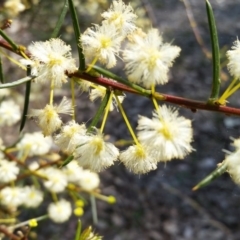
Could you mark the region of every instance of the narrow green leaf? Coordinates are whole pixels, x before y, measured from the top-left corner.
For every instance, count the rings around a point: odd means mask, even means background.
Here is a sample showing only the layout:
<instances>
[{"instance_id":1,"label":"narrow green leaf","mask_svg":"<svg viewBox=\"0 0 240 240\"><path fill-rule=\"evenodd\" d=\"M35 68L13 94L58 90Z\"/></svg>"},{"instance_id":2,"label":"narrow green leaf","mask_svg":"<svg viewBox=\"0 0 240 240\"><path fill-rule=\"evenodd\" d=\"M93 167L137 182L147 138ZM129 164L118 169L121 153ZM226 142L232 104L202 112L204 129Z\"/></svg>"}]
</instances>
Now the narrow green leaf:
<instances>
[{"instance_id":1,"label":"narrow green leaf","mask_svg":"<svg viewBox=\"0 0 240 240\"><path fill-rule=\"evenodd\" d=\"M2 65L2 59L0 54L0 81L3 85L4 82L4 79Z\"/></svg>"},{"instance_id":2,"label":"narrow green leaf","mask_svg":"<svg viewBox=\"0 0 240 240\"><path fill-rule=\"evenodd\" d=\"M97 209L96 205L96 201L95 196L91 195L90 194L91 208L92 212L92 216L94 224L97 224L98 222Z\"/></svg>"},{"instance_id":3,"label":"narrow green leaf","mask_svg":"<svg viewBox=\"0 0 240 240\"><path fill-rule=\"evenodd\" d=\"M51 33L51 38L56 38L58 35L61 27L64 21L66 14L68 10L68 0L65 0L65 2L63 8L59 17L56 25L54 29L52 35Z\"/></svg>"},{"instance_id":4,"label":"narrow green leaf","mask_svg":"<svg viewBox=\"0 0 240 240\"><path fill-rule=\"evenodd\" d=\"M81 234L81 226L82 228L81 224L81 220L78 220L77 228L75 236L75 240L80 240Z\"/></svg>"},{"instance_id":5,"label":"narrow green leaf","mask_svg":"<svg viewBox=\"0 0 240 240\"><path fill-rule=\"evenodd\" d=\"M29 77L26 77L15 81L11 83L0 84L0 89L7 88L11 88L22 84L29 81L33 80L35 77L31 77L33 76Z\"/></svg>"},{"instance_id":6,"label":"narrow green leaf","mask_svg":"<svg viewBox=\"0 0 240 240\"><path fill-rule=\"evenodd\" d=\"M206 1L206 7L210 32L212 49L212 58L213 72L213 76L212 89L209 101L211 103L213 103L218 99L219 95L219 91L221 82L220 77L220 60L219 47L217 31L215 20L212 8L210 2L207 0Z\"/></svg>"},{"instance_id":7,"label":"narrow green leaf","mask_svg":"<svg viewBox=\"0 0 240 240\"><path fill-rule=\"evenodd\" d=\"M9 38L4 32L4 30L3 32L0 28L0 34L12 47L16 52L18 49L18 45L14 43L14 41Z\"/></svg>"},{"instance_id":8,"label":"narrow green leaf","mask_svg":"<svg viewBox=\"0 0 240 240\"><path fill-rule=\"evenodd\" d=\"M127 80L118 76L107 70L95 65L95 66L92 67L92 69L106 77L113 79L123 84L128 86L145 96L149 97L149 96L151 93L151 91L149 91L135 84L134 84Z\"/></svg>"},{"instance_id":9,"label":"narrow green leaf","mask_svg":"<svg viewBox=\"0 0 240 240\"><path fill-rule=\"evenodd\" d=\"M29 102L31 90L31 81L30 81L26 82L25 96L24 105L22 116L20 127L20 132L22 131L25 125L25 124L27 117ZM31 67L29 66L27 66L27 75L28 77L31 73Z\"/></svg>"},{"instance_id":10,"label":"narrow green leaf","mask_svg":"<svg viewBox=\"0 0 240 240\"><path fill-rule=\"evenodd\" d=\"M65 161L64 159L64 161L60 167L61 168L65 166L72 161L74 157L71 155L70 156L69 155Z\"/></svg>"},{"instance_id":11,"label":"narrow green leaf","mask_svg":"<svg viewBox=\"0 0 240 240\"><path fill-rule=\"evenodd\" d=\"M73 2L73 0L68 0L69 6L69 8L73 24L74 31L75 35L76 43L78 43L77 48L78 48L79 62L80 63L79 70L84 71L85 69L85 57L84 57L81 45L79 43L80 36L81 34L80 29L76 12Z\"/></svg>"},{"instance_id":12,"label":"narrow green leaf","mask_svg":"<svg viewBox=\"0 0 240 240\"><path fill-rule=\"evenodd\" d=\"M91 131L94 126L95 128L100 119L102 115L103 114L108 102L110 95L110 91L106 91L105 97L103 99L99 108L98 109L98 110L89 126L87 131L90 132L91 132Z\"/></svg>"},{"instance_id":13,"label":"narrow green leaf","mask_svg":"<svg viewBox=\"0 0 240 240\"><path fill-rule=\"evenodd\" d=\"M225 172L226 172L227 166L225 162L224 162L212 172L200 182L195 186L194 186L192 190L195 191L207 185L220 176Z\"/></svg>"}]
</instances>

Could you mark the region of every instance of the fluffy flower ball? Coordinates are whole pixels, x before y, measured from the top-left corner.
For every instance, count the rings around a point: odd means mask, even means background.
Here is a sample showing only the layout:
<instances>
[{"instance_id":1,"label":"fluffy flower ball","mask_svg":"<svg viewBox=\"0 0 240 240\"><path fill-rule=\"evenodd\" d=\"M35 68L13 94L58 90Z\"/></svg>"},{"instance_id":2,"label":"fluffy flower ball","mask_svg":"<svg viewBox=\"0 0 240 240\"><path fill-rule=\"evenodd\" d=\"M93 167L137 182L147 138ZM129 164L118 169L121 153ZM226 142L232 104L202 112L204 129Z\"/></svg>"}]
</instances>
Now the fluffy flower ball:
<instances>
[{"instance_id":1,"label":"fluffy flower ball","mask_svg":"<svg viewBox=\"0 0 240 240\"><path fill-rule=\"evenodd\" d=\"M226 54L229 61L228 66L227 64L230 74L233 76L237 78L240 78L240 42L238 39L233 43L232 50L227 51L227 54Z\"/></svg>"},{"instance_id":2,"label":"fluffy flower ball","mask_svg":"<svg viewBox=\"0 0 240 240\"><path fill-rule=\"evenodd\" d=\"M146 36L135 35L133 42L129 44L123 52L123 59L126 64L125 68L129 80L135 83L142 84L144 87L149 88L158 84L164 84L168 82L168 75L169 67L171 67L175 58L178 56L181 50L178 46L171 46L170 44L162 42L162 38L159 34L158 29L151 29Z\"/></svg>"},{"instance_id":3,"label":"fluffy flower ball","mask_svg":"<svg viewBox=\"0 0 240 240\"><path fill-rule=\"evenodd\" d=\"M69 73L76 71L75 61L72 57L71 52L71 47L65 44L61 39L57 38L53 38L48 41L42 42L35 42L30 45L28 49L31 56L32 62L23 61L23 64L29 64L33 66L32 70L32 75L38 74L35 80L41 82L52 81L55 87L61 87L63 83L67 82L67 77L65 73L66 71Z\"/></svg>"},{"instance_id":4,"label":"fluffy flower ball","mask_svg":"<svg viewBox=\"0 0 240 240\"><path fill-rule=\"evenodd\" d=\"M159 110L154 112L153 113L153 118L151 119L141 116L139 118L137 130L138 130L138 137L141 143L148 149L149 153L157 159L157 161L168 161L177 158L182 159L189 153L193 150L191 144L193 136L193 132L192 128L191 121L185 118L178 115L178 111L175 109L165 105L159 106Z\"/></svg>"},{"instance_id":5,"label":"fluffy flower ball","mask_svg":"<svg viewBox=\"0 0 240 240\"><path fill-rule=\"evenodd\" d=\"M57 223L62 223L68 220L70 217L72 213L72 208L70 202L67 201L63 199L62 199L55 203L51 203L48 207L48 214L50 219Z\"/></svg>"}]
</instances>

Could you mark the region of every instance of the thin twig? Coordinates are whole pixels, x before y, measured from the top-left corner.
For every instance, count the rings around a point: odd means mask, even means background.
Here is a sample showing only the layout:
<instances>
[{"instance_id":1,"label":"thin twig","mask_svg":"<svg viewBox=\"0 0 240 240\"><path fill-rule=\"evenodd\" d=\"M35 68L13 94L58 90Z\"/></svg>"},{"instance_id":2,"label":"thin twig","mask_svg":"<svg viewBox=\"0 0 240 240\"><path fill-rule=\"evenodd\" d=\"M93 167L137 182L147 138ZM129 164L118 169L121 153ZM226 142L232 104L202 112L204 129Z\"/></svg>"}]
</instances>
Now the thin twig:
<instances>
[{"instance_id":1,"label":"thin twig","mask_svg":"<svg viewBox=\"0 0 240 240\"><path fill-rule=\"evenodd\" d=\"M2 233L7 237L9 237L9 239L14 240L22 240L20 238L8 231L8 229L2 226L0 226L0 232Z\"/></svg>"},{"instance_id":2,"label":"thin twig","mask_svg":"<svg viewBox=\"0 0 240 240\"><path fill-rule=\"evenodd\" d=\"M153 9L150 2L147 0L141 0L143 6L150 20L151 20L153 28L154 27L158 27L158 22L153 10Z\"/></svg>"},{"instance_id":3,"label":"thin twig","mask_svg":"<svg viewBox=\"0 0 240 240\"><path fill-rule=\"evenodd\" d=\"M204 221L208 222L213 226L219 229L220 229L227 234L231 234L231 231L227 226L220 222L214 219L213 218L201 205L194 200L187 196L177 189L165 183L161 183L161 184L165 190L166 190L172 194L182 199L190 206L194 209L200 214L205 217Z\"/></svg>"},{"instance_id":4,"label":"thin twig","mask_svg":"<svg viewBox=\"0 0 240 240\"><path fill-rule=\"evenodd\" d=\"M197 41L206 57L209 59L212 59L212 57L211 53L207 48L200 34L197 23L195 20L194 16L192 12L191 6L189 2L189 0L182 0L186 9L187 16L189 20L190 24L191 27Z\"/></svg>"}]
</instances>

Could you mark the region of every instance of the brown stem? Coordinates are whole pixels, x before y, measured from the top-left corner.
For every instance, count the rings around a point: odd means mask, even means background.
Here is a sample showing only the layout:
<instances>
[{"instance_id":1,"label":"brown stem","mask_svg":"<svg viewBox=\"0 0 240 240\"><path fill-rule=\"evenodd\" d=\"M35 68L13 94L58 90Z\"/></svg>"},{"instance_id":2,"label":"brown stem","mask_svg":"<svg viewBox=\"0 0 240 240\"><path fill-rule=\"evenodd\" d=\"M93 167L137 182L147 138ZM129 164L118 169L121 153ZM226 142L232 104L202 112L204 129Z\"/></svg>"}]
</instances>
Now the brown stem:
<instances>
[{"instance_id":1,"label":"brown stem","mask_svg":"<svg viewBox=\"0 0 240 240\"><path fill-rule=\"evenodd\" d=\"M15 181L16 182L20 180L24 179L32 175L36 176L37 177L42 179L47 180L48 178L38 174L38 173L33 171L29 171L29 172L21 174L20 176L19 174ZM39 170L52 165L59 164L59 163L62 159L60 157L60 159L50 162L45 163L39 166L36 170ZM7 186L8 186L12 183L8 182L10 183L7 183L0 185L0 190Z\"/></svg>"},{"instance_id":2,"label":"brown stem","mask_svg":"<svg viewBox=\"0 0 240 240\"><path fill-rule=\"evenodd\" d=\"M24 47L21 45L19 45L19 48L15 51L9 43L2 39L0 39L0 47L4 48L12 52L13 52L18 55L22 57L23 57L22 54L23 51L25 55L29 57L30 57L30 54L25 51L25 47Z\"/></svg>"},{"instance_id":3,"label":"brown stem","mask_svg":"<svg viewBox=\"0 0 240 240\"><path fill-rule=\"evenodd\" d=\"M11 46L11 45L6 42L5 40L1 39L0 40L0 46L4 48L17 54L20 54L14 50Z\"/></svg>"},{"instance_id":4,"label":"brown stem","mask_svg":"<svg viewBox=\"0 0 240 240\"><path fill-rule=\"evenodd\" d=\"M10 238L8 239L15 240L20 240L20 238L8 231L8 229L2 226L0 226L0 232L4 234L6 236Z\"/></svg>"},{"instance_id":5,"label":"brown stem","mask_svg":"<svg viewBox=\"0 0 240 240\"><path fill-rule=\"evenodd\" d=\"M205 102L188 99L174 96L160 93L155 93L154 96L157 100L163 101L179 105L179 106L187 108L194 112L198 109L210 111L212 111L224 113L228 115L233 115L240 116L240 109L236 108L219 105L213 105ZM71 77L76 77L87 80L92 82L106 87L136 94L140 95L139 94L138 92L125 85L104 77L94 77L89 75L85 73L76 72L68 76ZM151 94L149 94L148 98L151 98Z\"/></svg>"}]
</instances>

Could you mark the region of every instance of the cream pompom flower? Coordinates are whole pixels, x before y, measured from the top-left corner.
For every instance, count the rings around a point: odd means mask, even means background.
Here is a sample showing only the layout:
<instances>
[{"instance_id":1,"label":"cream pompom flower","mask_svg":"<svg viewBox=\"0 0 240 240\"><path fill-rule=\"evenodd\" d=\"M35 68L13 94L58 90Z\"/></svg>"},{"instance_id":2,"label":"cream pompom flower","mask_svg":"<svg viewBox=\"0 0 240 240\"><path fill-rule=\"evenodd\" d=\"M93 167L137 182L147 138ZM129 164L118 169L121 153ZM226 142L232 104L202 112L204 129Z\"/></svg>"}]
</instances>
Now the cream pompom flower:
<instances>
[{"instance_id":1,"label":"cream pompom flower","mask_svg":"<svg viewBox=\"0 0 240 240\"><path fill-rule=\"evenodd\" d=\"M233 180L236 184L240 185L240 138L236 139L233 139L232 137L233 143L231 144L235 147L235 151L231 153L227 152L228 153L224 160L222 164L226 164L227 170L227 171L230 175Z\"/></svg>"},{"instance_id":2,"label":"cream pompom flower","mask_svg":"<svg viewBox=\"0 0 240 240\"><path fill-rule=\"evenodd\" d=\"M94 25L94 28L89 28L81 35L80 39L80 43L83 49L83 52L86 58L89 62L93 61L94 59L98 59L101 63L106 65L107 68L111 68L115 66L116 64L116 56L114 55L118 55L118 54L123 37L119 34L117 29L114 25L110 24L104 24L100 26L98 25Z\"/></svg>"},{"instance_id":3,"label":"cream pompom flower","mask_svg":"<svg viewBox=\"0 0 240 240\"><path fill-rule=\"evenodd\" d=\"M0 182L6 183L12 181L16 180L17 176L19 172L19 168L16 163L17 162L8 161L4 159L0 159Z\"/></svg>"},{"instance_id":4,"label":"cream pompom flower","mask_svg":"<svg viewBox=\"0 0 240 240\"><path fill-rule=\"evenodd\" d=\"M18 14L26 9L25 5L23 4L21 0L9 0L5 1L5 2L3 6L3 11L5 11L12 17L16 17Z\"/></svg>"},{"instance_id":5,"label":"cream pompom flower","mask_svg":"<svg viewBox=\"0 0 240 240\"><path fill-rule=\"evenodd\" d=\"M240 149L240 138L234 139L236 138L231 138L233 141L232 145L236 148L236 151L239 151Z\"/></svg>"},{"instance_id":6,"label":"cream pompom flower","mask_svg":"<svg viewBox=\"0 0 240 240\"><path fill-rule=\"evenodd\" d=\"M0 200L1 204L7 206L7 207L11 207L15 208L23 204L26 200L26 196L24 190L23 192L23 188L17 187L4 187L0 192Z\"/></svg>"},{"instance_id":7,"label":"cream pompom flower","mask_svg":"<svg viewBox=\"0 0 240 240\"><path fill-rule=\"evenodd\" d=\"M240 185L240 154L239 150L228 155L227 156L224 161L227 167L227 171L233 180L236 184Z\"/></svg>"},{"instance_id":8,"label":"cream pompom flower","mask_svg":"<svg viewBox=\"0 0 240 240\"><path fill-rule=\"evenodd\" d=\"M19 151L20 151L21 155L26 155L30 156L43 155L48 153L52 146L53 142L53 141L51 137L44 137L42 133L40 132L36 132L32 133L28 133L24 134L23 138L18 142L16 146Z\"/></svg>"},{"instance_id":9,"label":"cream pompom flower","mask_svg":"<svg viewBox=\"0 0 240 240\"><path fill-rule=\"evenodd\" d=\"M177 158L182 159L193 150L190 144L192 141L193 136L193 132L191 124L191 121L183 117L179 116L178 112L176 109L168 107L165 105L159 107L159 111L154 111L152 120L146 117L141 116L139 117L137 131L138 129L138 137L141 143L147 148L149 153L157 159L157 161L168 161Z\"/></svg>"},{"instance_id":10,"label":"cream pompom flower","mask_svg":"<svg viewBox=\"0 0 240 240\"><path fill-rule=\"evenodd\" d=\"M35 80L40 82L53 81L55 87L61 87L63 83L67 82L67 77L65 72L71 73L77 70L75 63L75 61L72 57L71 52L71 47L65 44L62 40L57 38L53 38L48 41L42 42L35 42L29 46L28 50L31 56L32 64L29 62L33 67L32 75L39 74Z\"/></svg>"},{"instance_id":11,"label":"cream pompom flower","mask_svg":"<svg viewBox=\"0 0 240 240\"><path fill-rule=\"evenodd\" d=\"M103 135L99 132L98 131L96 135L92 134L85 135L79 136L78 142L78 146L76 148L73 153L74 158L78 161L79 165L83 167L83 168L87 168L94 172L99 172L104 169L112 165L117 159L119 154L119 150L111 143L104 142Z\"/></svg>"},{"instance_id":12,"label":"cream pompom flower","mask_svg":"<svg viewBox=\"0 0 240 240\"><path fill-rule=\"evenodd\" d=\"M28 207L29 208L35 208L39 206L42 203L43 199L43 192L37 189L33 186L25 186L23 189L24 192L26 197L27 201L24 201L24 206Z\"/></svg>"},{"instance_id":13,"label":"cream pompom flower","mask_svg":"<svg viewBox=\"0 0 240 240\"><path fill-rule=\"evenodd\" d=\"M48 178L49 179L44 181L44 186L50 191L56 193L63 192L67 185L67 178L65 174L61 171L58 169L51 167L48 168L43 170L42 169L41 174L42 174Z\"/></svg>"},{"instance_id":14,"label":"cream pompom flower","mask_svg":"<svg viewBox=\"0 0 240 240\"><path fill-rule=\"evenodd\" d=\"M227 51L226 55L229 61L228 66L227 64L230 74L233 76L239 79L240 79L240 42L238 39L233 43L232 50Z\"/></svg>"},{"instance_id":15,"label":"cream pompom flower","mask_svg":"<svg viewBox=\"0 0 240 240\"><path fill-rule=\"evenodd\" d=\"M70 202L66 200L62 199L55 203L51 203L48 207L48 214L50 219L57 223L62 223L68 220L70 217L72 213L72 208Z\"/></svg>"},{"instance_id":16,"label":"cream pompom flower","mask_svg":"<svg viewBox=\"0 0 240 240\"><path fill-rule=\"evenodd\" d=\"M99 187L100 182L99 175L97 173L89 171L90 170L83 170L80 175L80 181L78 183L82 189L86 190L87 191L91 191Z\"/></svg>"},{"instance_id":17,"label":"cream pompom flower","mask_svg":"<svg viewBox=\"0 0 240 240\"><path fill-rule=\"evenodd\" d=\"M125 3L121 0L115 1L117 0L113 1L108 11L103 12L101 16L103 17L108 24L114 24L116 27L121 33L121 34L126 35L130 33L136 29L136 27L134 23L137 17L138 16L134 14L133 11L132 7L129 5L125 5Z\"/></svg>"},{"instance_id":18,"label":"cream pompom flower","mask_svg":"<svg viewBox=\"0 0 240 240\"><path fill-rule=\"evenodd\" d=\"M133 145L135 146L130 146L128 149L120 153L119 160L131 171L136 174L143 174L148 172L157 168L156 161L146 150L143 146L139 145Z\"/></svg>"},{"instance_id":19,"label":"cream pompom flower","mask_svg":"<svg viewBox=\"0 0 240 240\"><path fill-rule=\"evenodd\" d=\"M128 44L127 48L123 52L123 59L126 64L125 69L129 80L135 83L142 84L144 87L149 88L158 84L164 84L168 82L168 75L169 67L171 67L175 58L179 55L181 49L176 46L171 46L170 44L162 42L162 38L159 34L158 29L151 29L145 37L141 37L140 35L135 35L133 42Z\"/></svg>"},{"instance_id":20,"label":"cream pompom flower","mask_svg":"<svg viewBox=\"0 0 240 240\"><path fill-rule=\"evenodd\" d=\"M86 128L85 124L82 124L80 125L73 120L74 121L70 121L68 124L64 125L61 129L61 132L55 136L54 140L56 145L59 146L61 150L68 153L72 153L76 146L77 142L77 137L80 133L80 135L85 134L87 129Z\"/></svg>"},{"instance_id":21,"label":"cream pompom flower","mask_svg":"<svg viewBox=\"0 0 240 240\"><path fill-rule=\"evenodd\" d=\"M67 178L68 182L74 183L78 183L80 181L82 174L84 171L79 165L77 161L75 160L73 160L65 166L62 170L63 170L63 172Z\"/></svg>"},{"instance_id":22,"label":"cream pompom flower","mask_svg":"<svg viewBox=\"0 0 240 240\"><path fill-rule=\"evenodd\" d=\"M11 126L19 121L21 117L20 107L14 102L11 100L5 100L7 101L2 101L0 105L0 126Z\"/></svg>"},{"instance_id":23,"label":"cream pompom flower","mask_svg":"<svg viewBox=\"0 0 240 240\"><path fill-rule=\"evenodd\" d=\"M37 122L39 126L42 130L44 136L46 136L50 135L61 127L62 121L59 115L60 114L66 114L73 115L73 111L70 100L69 102L66 97L64 97L61 102L58 106L47 104L44 109L32 109L30 114L28 115L31 117L35 117L37 118Z\"/></svg>"}]
</instances>

